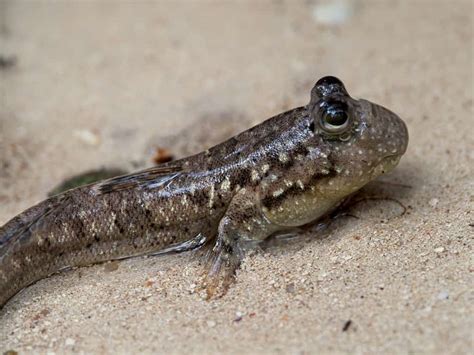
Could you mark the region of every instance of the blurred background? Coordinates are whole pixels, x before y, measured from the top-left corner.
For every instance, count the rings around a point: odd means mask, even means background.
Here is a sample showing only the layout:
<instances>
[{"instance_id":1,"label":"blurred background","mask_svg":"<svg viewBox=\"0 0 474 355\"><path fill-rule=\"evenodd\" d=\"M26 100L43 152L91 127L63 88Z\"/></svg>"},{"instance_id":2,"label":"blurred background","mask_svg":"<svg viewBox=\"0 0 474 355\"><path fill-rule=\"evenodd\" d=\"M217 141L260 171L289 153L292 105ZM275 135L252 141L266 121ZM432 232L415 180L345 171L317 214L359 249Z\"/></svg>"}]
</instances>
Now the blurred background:
<instances>
[{"instance_id":1,"label":"blurred background","mask_svg":"<svg viewBox=\"0 0 474 355\"><path fill-rule=\"evenodd\" d=\"M258 268L242 276L235 295L224 300L219 311L189 294L171 310L153 307L135 321L131 314L142 306L131 303L126 310L110 312L98 319L84 320L90 296L69 305L48 298L47 287L63 287L57 283L38 285L46 296L9 314L0 329L0 343L17 350L86 351L101 349L105 353L130 350L219 351L327 352L466 353L472 349L473 310L468 299L472 282L471 243L465 239L472 232L468 212L472 209L473 119L473 1L422 0L192 1L20 1L0 0L0 224L44 197L65 178L104 167L130 171L155 164L163 154L175 158L198 152L283 111L306 104L315 81L326 74L341 77L351 95L367 99L391 108L407 122L411 137L408 153L389 181L410 186L412 190L396 190L393 194L413 210L399 225L382 226L381 233L397 231L409 245L392 245L393 237L382 238L383 250L358 248L362 262L345 260L347 269L365 269L357 284L336 276L327 284L319 280L320 275L335 275L330 261L340 248L355 248L351 234L372 235L373 221L361 221L356 230L345 229L344 236L321 249L321 262L308 271L306 286L295 283L299 300L284 287L287 278L297 278L316 254L306 254L293 261L291 253L277 256L274 268L259 260L263 279L251 279ZM133 261L129 271L99 282L94 271L87 271L91 289L114 289L118 283L134 288L144 270L162 270L166 264L143 267ZM274 287L252 296L242 290L268 284L268 274L286 271L291 271L280 279L281 290ZM256 318L238 331L230 314L242 308L268 317ZM183 284L194 278L178 272L188 261L178 259L170 275ZM73 308L80 322L73 326L58 321L58 313L69 320ZM44 308L55 314L35 322L30 320ZM355 326L340 339L342 326L350 318ZM151 333L143 344L141 323ZM176 341L185 333L194 343ZM446 247L447 240L460 241L454 246ZM114 324L105 332L100 324ZM166 297L157 303L174 304ZM64 275L66 284L76 279Z\"/></svg>"}]
</instances>

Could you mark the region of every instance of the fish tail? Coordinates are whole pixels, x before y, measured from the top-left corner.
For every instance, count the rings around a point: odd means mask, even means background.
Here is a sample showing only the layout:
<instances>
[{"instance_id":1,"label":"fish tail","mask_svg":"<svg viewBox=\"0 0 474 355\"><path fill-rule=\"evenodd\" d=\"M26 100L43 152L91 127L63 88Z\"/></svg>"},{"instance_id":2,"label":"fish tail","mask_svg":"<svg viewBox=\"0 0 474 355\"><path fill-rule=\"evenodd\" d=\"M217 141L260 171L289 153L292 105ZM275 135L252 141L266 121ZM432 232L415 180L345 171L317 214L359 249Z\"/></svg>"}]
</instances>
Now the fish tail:
<instances>
[{"instance_id":1,"label":"fish tail","mask_svg":"<svg viewBox=\"0 0 474 355\"><path fill-rule=\"evenodd\" d=\"M24 262L26 257L23 252L24 247L34 237L34 226L38 224L60 206L62 202L62 198L58 196L44 201L26 210L13 218L0 228L0 309L12 297L23 288L36 281L41 277L31 279L20 276L24 271L25 266Z\"/></svg>"}]
</instances>

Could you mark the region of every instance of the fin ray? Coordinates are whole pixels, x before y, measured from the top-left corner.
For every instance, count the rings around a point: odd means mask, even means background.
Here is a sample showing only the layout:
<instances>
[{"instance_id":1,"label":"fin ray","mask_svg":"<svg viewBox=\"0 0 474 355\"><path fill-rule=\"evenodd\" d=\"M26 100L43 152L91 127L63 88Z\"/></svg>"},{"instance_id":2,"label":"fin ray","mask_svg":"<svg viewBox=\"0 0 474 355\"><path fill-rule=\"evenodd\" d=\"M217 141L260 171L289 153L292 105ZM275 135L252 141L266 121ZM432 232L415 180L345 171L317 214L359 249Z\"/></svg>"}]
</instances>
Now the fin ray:
<instances>
[{"instance_id":1,"label":"fin ray","mask_svg":"<svg viewBox=\"0 0 474 355\"><path fill-rule=\"evenodd\" d=\"M157 166L145 170L130 174L112 178L99 183L94 188L98 194L105 194L139 187L142 188L151 188L149 189L160 187L169 182L180 174L182 170L180 166Z\"/></svg>"}]
</instances>

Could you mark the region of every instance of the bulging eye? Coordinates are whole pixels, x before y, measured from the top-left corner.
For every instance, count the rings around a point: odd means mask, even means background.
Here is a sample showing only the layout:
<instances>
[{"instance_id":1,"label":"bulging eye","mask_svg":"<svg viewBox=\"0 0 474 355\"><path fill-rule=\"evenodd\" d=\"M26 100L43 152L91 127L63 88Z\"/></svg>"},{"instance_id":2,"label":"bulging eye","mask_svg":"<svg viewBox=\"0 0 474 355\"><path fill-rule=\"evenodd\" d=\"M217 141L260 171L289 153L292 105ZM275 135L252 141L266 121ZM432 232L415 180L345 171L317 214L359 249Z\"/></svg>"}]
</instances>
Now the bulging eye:
<instances>
[{"instance_id":1,"label":"bulging eye","mask_svg":"<svg viewBox=\"0 0 474 355\"><path fill-rule=\"evenodd\" d=\"M349 126L349 117L347 104L343 102L338 101L336 102L325 102L321 107L320 115L321 127L323 130L330 134L339 134L345 132Z\"/></svg>"},{"instance_id":2,"label":"bulging eye","mask_svg":"<svg viewBox=\"0 0 474 355\"><path fill-rule=\"evenodd\" d=\"M346 112L333 107L330 107L324 112L323 117L324 124L330 127L338 127L342 126L346 124L348 120L348 116Z\"/></svg>"}]
</instances>

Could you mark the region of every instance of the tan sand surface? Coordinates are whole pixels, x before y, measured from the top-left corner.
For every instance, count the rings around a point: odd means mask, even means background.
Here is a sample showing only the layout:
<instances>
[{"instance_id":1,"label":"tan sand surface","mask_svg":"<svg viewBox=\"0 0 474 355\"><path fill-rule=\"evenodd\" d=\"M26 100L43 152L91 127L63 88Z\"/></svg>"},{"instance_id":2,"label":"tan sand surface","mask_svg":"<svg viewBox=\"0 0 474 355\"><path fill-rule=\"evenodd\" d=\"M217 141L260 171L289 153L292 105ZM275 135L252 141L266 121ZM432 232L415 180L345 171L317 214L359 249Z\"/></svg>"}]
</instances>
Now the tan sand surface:
<instances>
[{"instance_id":1,"label":"tan sand surface","mask_svg":"<svg viewBox=\"0 0 474 355\"><path fill-rule=\"evenodd\" d=\"M342 78L351 94L388 106L406 120L411 135L409 148L396 171L367 186L362 196L380 196L399 200L408 210L401 217L402 207L392 200L366 201L352 207L351 212L360 218L338 218L324 233L271 248L247 258L227 296L207 302L197 287L202 266L198 257L190 254L136 259L74 270L42 280L15 297L0 313L0 351L13 350L21 354L104 353L250 353L473 354L473 222L473 177L474 159L473 104L473 1L357 1L345 4L348 18L337 25L325 24L319 1L157 2L24 2L1 0L0 5L0 56L16 58L16 65L0 67L0 225L41 199L64 178L101 166L133 168L150 165L153 147L164 146L178 156L201 150L288 108L307 104L310 88L318 77L329 74Z\"/></svg>"}]
</instances>

